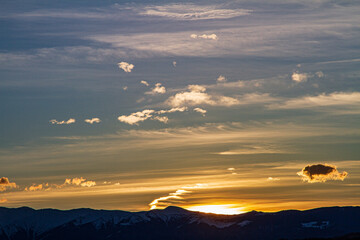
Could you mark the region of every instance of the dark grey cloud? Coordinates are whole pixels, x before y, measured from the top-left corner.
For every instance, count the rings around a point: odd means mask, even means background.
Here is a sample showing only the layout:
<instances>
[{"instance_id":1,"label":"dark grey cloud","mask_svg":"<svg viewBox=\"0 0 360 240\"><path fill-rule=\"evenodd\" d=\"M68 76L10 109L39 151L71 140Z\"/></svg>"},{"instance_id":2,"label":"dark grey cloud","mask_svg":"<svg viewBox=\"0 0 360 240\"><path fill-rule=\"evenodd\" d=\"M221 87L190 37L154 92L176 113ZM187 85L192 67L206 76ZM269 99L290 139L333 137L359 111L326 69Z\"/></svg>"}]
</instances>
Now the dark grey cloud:
<instances>
[{"instance_id":1,"label":"dark grey cloud","mask_svg":"<svg viewBox=\"0 0 360 240\"><path fill-rule=\"evenodd\" d=\"M1 177L0 180L0 192L7 190L7 189L16 188L17 186L15 182L10 182L10 180L6 177Z\"/></svg>"},{"instance_id":2,"label":"dark grey cloud","mask_svg":"<svg viewBox=\"0 0 360 240\"><path fill-rule=\"evenodd\" d=\"M337 169L336 166L325 164L315 164L313 165L309 165L305 167L301 171L297 173L298 175L303 177L303 180L311 183L314 182L325 182L328 180L343 180L347 177L348 173L344 171L344 172L340 173Z\"/></svg>"}]
</instances>

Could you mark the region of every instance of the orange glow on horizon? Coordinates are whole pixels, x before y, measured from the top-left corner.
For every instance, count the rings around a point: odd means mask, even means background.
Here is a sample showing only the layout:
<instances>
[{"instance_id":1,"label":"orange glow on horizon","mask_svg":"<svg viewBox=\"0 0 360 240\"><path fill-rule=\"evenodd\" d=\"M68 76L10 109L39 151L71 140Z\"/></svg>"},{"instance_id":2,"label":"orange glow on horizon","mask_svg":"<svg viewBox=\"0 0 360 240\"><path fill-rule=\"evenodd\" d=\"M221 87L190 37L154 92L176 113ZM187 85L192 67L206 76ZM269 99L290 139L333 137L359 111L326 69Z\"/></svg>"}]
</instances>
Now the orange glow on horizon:
<instances>
[{"instance_id":1,"label":"orange glow on horizon","mask_svg":"<svg viewBox=\"0 0 360 240\"><path fill-rule=\"evenodd\" d=\"M187 210L194 211L202 212L207 213L221 214L228 215L234 215L244 213L246 212L243 207L238 207L238 205L232 204L219 204L217 205L203 205L188 207L186 207Z\"/></svg>"}]
</instances>

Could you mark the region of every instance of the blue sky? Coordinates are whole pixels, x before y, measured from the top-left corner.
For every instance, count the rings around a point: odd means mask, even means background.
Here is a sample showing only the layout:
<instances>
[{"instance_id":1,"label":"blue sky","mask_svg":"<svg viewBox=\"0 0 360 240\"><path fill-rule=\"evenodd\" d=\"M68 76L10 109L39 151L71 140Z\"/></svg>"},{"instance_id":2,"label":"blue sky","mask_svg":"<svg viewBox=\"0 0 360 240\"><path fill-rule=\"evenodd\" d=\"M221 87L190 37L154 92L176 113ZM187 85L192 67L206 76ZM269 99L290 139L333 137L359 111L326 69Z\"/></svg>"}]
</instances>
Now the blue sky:
<instances>
[{"instance_id":1,"label":"blue sky","mask_svg":"<svg viewBox=\"0 0 360 240\"><path fill-rule=\"evenodd\" d=\"M87 207L132 210L148 210L154 200L164 197L155 208L173 204L185 207L200 205L223 204L243 209L271 211L290 208L304 209L319 206L344 205L357 205L360 180L359 147L360 81L359 4L352 1L195 1L84 1L34 1L10 1L3 3L0 12L0 123L1 129L0 144L2 175L10 180L0 190L1 205L64 208ZM298 174L306 165L329 164L334 171L330 174L320 174L317 182Z\"/></svg>"}]
</instances>

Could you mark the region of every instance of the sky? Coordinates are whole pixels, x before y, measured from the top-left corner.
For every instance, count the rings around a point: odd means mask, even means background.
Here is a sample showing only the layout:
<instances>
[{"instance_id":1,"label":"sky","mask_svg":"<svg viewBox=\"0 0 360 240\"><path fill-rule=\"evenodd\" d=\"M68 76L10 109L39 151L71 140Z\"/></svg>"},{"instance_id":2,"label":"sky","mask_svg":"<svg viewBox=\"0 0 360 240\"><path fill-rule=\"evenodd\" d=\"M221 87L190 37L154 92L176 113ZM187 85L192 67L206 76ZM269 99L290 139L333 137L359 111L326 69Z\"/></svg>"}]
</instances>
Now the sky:
<instances>
[{"instance_id":1,"label":"sky","mask_svg":"<svg viewBox=\"0 0 360 240\"><path fill-rule=\"evenodd\" d=\"M251 211L277 211L285 209L308 209L317 207L359 205L360 187L360 5L358 1L336 0L305 0L157 1L125 1L13 0L1 2L0 20L0 206L69 209L84 207L99 209L118 209L130 211L141 211L174 205L193 210L232 213Z\"/></svg>"}]
</instances>

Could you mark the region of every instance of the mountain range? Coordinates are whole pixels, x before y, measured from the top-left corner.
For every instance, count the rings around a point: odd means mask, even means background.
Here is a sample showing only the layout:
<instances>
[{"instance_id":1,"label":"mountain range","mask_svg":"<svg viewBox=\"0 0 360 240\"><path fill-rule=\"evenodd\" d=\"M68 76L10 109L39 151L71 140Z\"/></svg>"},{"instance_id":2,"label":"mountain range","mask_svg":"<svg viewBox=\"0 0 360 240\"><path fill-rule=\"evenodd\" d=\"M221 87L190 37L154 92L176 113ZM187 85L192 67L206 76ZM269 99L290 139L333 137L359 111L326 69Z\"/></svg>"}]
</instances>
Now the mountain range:
<instances>
[{"instance_id":1,"label":"mountain range","mask_svg":"<svg viewBox=\"0 0 360 240\"><path fill-rule=\"evenodd\" d=\"M221 215L189 211L178 207L171 206L161 210L154 210L139 212L130 212L115 210L76 209L72 210L41 209L37 210L28 207L14 208L0 207L0 240L77 240L81 239L92 240L113 240L118 239L125 240L130 239L155 240L235 240L239 239L254 240L306 239L360 239L360 207L334 207L320 208L302 211L294 210L289 210L272 213L267 213L254 211L237 215Z\"/></svg>"}]
</instances>

